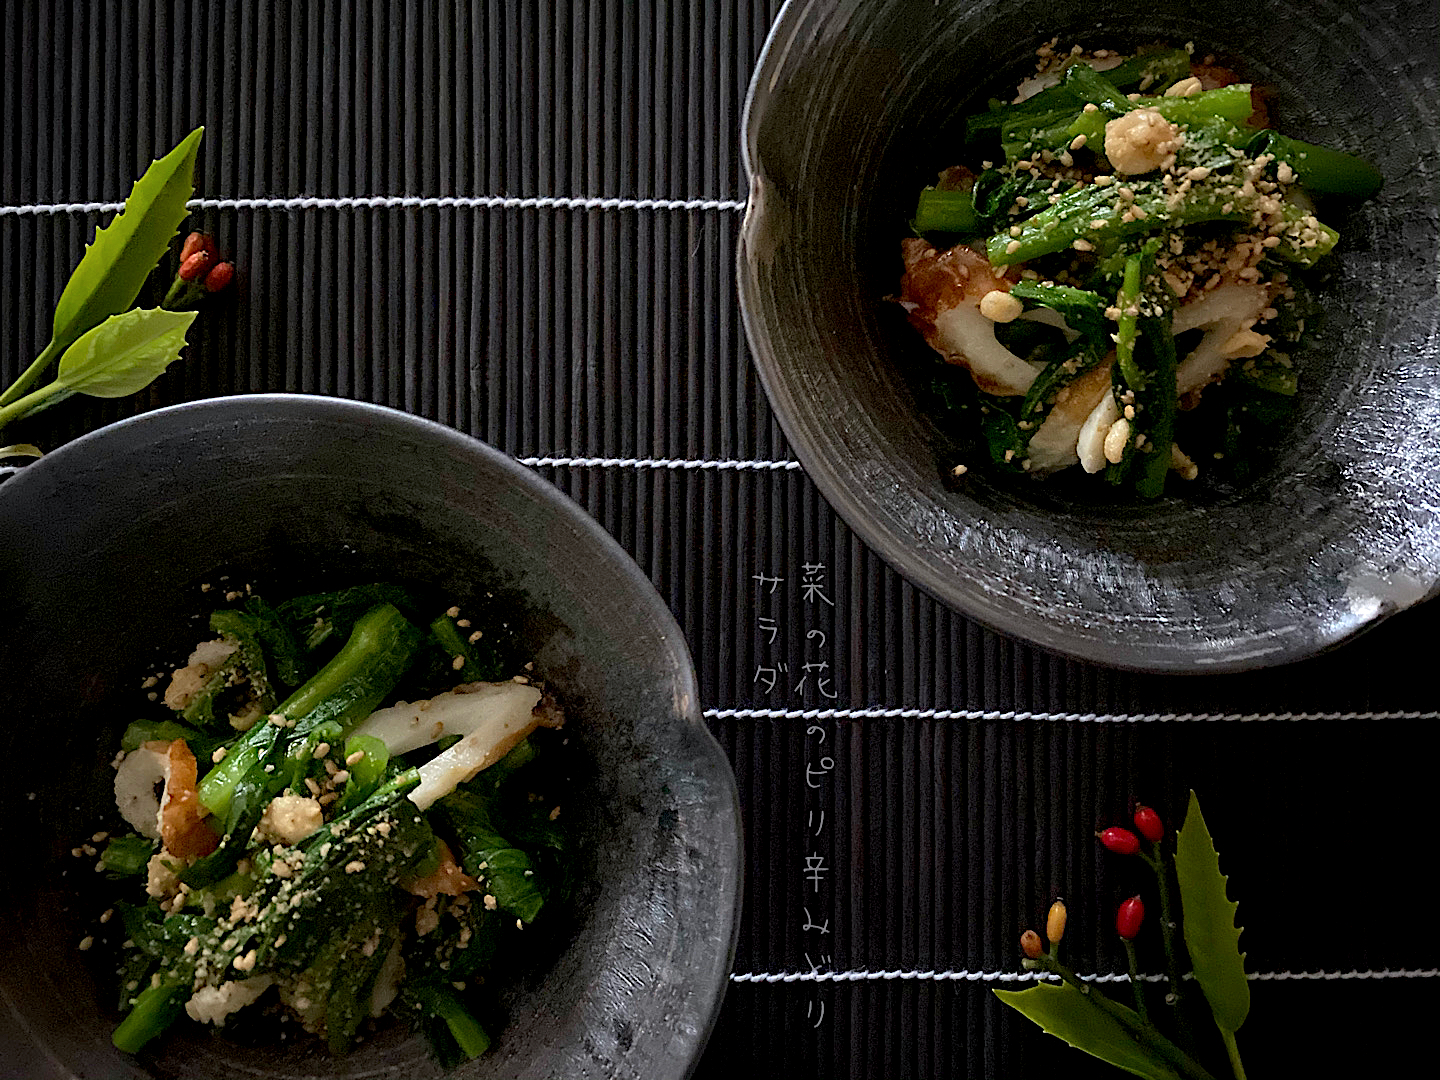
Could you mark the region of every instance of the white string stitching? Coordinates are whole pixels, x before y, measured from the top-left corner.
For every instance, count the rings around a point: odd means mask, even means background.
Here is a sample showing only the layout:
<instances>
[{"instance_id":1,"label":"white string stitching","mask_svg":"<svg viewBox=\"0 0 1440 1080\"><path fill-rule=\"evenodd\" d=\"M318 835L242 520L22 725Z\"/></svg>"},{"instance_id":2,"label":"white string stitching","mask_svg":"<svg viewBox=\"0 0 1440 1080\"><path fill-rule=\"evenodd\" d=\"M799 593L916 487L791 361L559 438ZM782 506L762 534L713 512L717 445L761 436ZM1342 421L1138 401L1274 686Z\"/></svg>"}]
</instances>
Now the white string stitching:
<instances>
[{"instance_id":1,"label":"white string stitching","mask_svg":"<svg viewBox=\"0 0 1440 1080\"><path fill-rule=\"evenodd\" d=\"M731 982L765 984L804 982L917 981L1017 982L1044 979L1055 981L1059 977L1038 973L1014 972L974 972L963 970L928 971L906 970L880 971L859 970L855 971L823 971L780 973L732 973ZM1394 969L1335 971L1290 971L1246 973L1248 981L1327 981L1403 979L1426 979L1440 977L1440 968L1410 970ZM1098 983L1130 982L1128 973L1080 975L1083 981ZM1153 983L1165 981L1163 975L1142 975L1140 980ZM1186 974L1185 979L1192 979L1194 975Z\"/></svg>"},{"instance_id":2,"label":"white string stitching","mask_svg":"<svg viewBox=\"0 0 1440 1080\"><path fill-rule=\"evenodd\" d=\"M526 457L518 459L521 464L534 467L586 467L685 470L735 470L800 470L803 466L797 461L789 460L685 459L550 457Z\"/></svg>"},{"instance_id":3,"label":"white string stitching","mask_svg":"<svg viewBox=\"0 0 1440 1080\"><path fill-rule=\"evenodd\" d=\"M1042 721L1087 723L1289 722L1326 720L1333 721L1376 720L1440 720L1440 712L1428 711L1268 713L1259 714L1205 713L1096 714L1087 713L867 707L858 709L841 708L796 710L743 708L735 709L706 709L703 714L706 719L846 720L855 719L920 719L986 721Z\"/></svg>"},{"instance_id":4,"label":"white string stitching","mask_svg":"<svg viewBox=\"0 0 1440 1080\"><path fill-rule=\"evenodd\" d=\"M747 205L743 200L720 199L641 199L610 197L535 196L527 197L497 196L375 196L331 197L302 196L288 197L193 199L186 204L190 210L277 210L430 208L666 211L743 211ZM0 205L0 216L35 216L71 213L106 213L121 210L124 202L78 202L72 203Z\"/></svg>"}]
</instances>

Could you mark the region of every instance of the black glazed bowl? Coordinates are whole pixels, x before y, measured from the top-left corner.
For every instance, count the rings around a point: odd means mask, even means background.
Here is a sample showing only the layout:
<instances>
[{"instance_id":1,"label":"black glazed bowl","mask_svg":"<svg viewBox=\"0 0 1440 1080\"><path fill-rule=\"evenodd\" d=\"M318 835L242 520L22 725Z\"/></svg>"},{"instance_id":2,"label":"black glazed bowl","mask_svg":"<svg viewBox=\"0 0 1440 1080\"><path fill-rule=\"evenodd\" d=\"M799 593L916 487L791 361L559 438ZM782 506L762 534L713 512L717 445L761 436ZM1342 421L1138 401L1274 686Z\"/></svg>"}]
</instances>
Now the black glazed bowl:
<instances>
[{"instance_id":1,"label":"black glazed bowl","mask_svg":"<svg viewBox=\"0 0 1440 1080\"><path fill-rule=\"evenodd\" d=\"M1116 666L1157 671L1220 671L1282 663L1314 653L1437 591L1440 582L1440 375L1437 371L1437 172L1440 138L1435 57L1437 10L1431 2L1339 3L1332 0L1108 0L1064 5L1035 0L790 0L781 12L753 77L743 128L750 194L738 262L739 289L748 337L769 399L808 474L849 525L897 570L939 599L990 626L1060 652ZM1296 354L1302 384L1294 423L1272 461L1241 487L1196 485L1144 506L1056 482L1008 481L977 465L917 402L916 385L934 358L893 302L901 271L899 249L918 190L959 157L959 120L1033 70L1034 49L1053 36L1091 48L1192 42L1275 90L1271 114L1286 133L1366 155L1386 178L1379 198L1339 214L1340 253L1318 295L1325 309L1314 347ZM958 461L972 466L962 481L948 475Z\"/></svg>"},{"instance_id":2,"label":"black glazed bowl","mask_svg":"<svg viewBox=\"0 0 1440 1080\"><path fill-rule=\"evenodd\" d=\"M576 782L563 807L582 852L572 937L528 971L508 972L507 1019L489 1053L450 1074L457 1077L685 1077L711 1031L727 982L738 924L741 837L737 795L729 764L701 719L690 655L673 618L647 579L605 532L555 488L500 453L448 428L382 407L324 398L277 395L203 401L160 410L112 426L63 447L0 485L0 690L9 778L0 788L0 840L8 867L0 879L0 1076L28 1078L437 1077L422 1041L393 1024L337 1060L321 1044L245 1046L185 1022L133 1059L113 1050L114 985L75 948L100 908L80 917L93 859L72 859L69 850L115 814L109 763L146 665L180 655L195 641L201 584L228 570L232 582L390 580L463 598L484 590L515 596L520 639L567 708Z\"/></svg>"}]
</instances>

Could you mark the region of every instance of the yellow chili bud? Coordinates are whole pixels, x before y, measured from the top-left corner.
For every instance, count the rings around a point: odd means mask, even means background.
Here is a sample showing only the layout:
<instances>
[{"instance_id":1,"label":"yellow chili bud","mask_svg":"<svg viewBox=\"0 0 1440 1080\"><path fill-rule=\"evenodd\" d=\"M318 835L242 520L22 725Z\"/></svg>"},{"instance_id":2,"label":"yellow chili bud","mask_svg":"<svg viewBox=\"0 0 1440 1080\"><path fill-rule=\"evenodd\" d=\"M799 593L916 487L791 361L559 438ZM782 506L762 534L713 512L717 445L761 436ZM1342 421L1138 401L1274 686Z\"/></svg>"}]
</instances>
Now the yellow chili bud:
<instances>
[{"instance_id":1,"label":"yellow chili bud","mask_svg":"<svg viewBox=\"0 0 1440 1080\"><path fill-rule=\"evenodd\" d=\"M1044 955L1043 945L1038 934L1032 930L1025 930L1021 938L1021 948L1025 956L1031 959L1038 959Z\"/></svg>"},{"instance_id":2,"label":"yellow chili bud","mask_svg":"<svg viewBox=\"0 0 1440 1080\"><path fill-rule=\"evenodd\" d=\"M1067 909L1062 900L1057 899L1052 905L1048 914L1046 928L1046 936L1052 945L1058 944L1063 937L1067 919Z\"/></svg>"}]
</instances>

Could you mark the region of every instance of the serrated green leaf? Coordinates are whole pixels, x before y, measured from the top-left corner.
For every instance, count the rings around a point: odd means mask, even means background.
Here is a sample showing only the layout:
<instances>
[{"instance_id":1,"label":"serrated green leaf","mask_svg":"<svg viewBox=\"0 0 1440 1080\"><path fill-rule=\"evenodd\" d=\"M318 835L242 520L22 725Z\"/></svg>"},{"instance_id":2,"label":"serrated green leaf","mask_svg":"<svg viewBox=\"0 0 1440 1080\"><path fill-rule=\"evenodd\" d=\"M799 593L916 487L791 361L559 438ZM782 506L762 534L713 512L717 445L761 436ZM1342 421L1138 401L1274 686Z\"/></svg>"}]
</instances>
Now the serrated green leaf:
<instances>
[{"instance_id":1,"label":"serrated green leaf","mask_svg":"<svg viewBox=\"0 0 1440 1080\"><path fill-rule=\"evenodd\" d=\"M1150 1080L1179 1080L1179 1073L1142 1043L1116 1018L1103 1011L1068 983L1041 983L1021 991L994 990L995 995L1046 1031L1070 1045L1114 1066ZM1135 1024L1143 1023L1135 1013Z\"/></svg>"},{"instance_id":2,"label":"serrated green leaf","mask_svg":"<svg viewBox=\"0 0 1440 1080\"><path fill-rule=\"evenodd\" d=\"M52 335L56 350L66 349L87 331L133 305L145 281L167 249L186 213L186 204L192 194L195 161L204 128L196 128L169 153L153 162L133 187L123 209L109 225L98 230L56 304Z\"/></svg>"},{"instance_id":3,"label":"serrated green leaf","mask_svg":"<svg viewBox=\"0 0 1440 1080\"><path fill-rule=\"evenodd\" d=\"M1194 975L1210 1006L1218 1027L1232 1034L1240 1029L1248 1014L1251 996L1239 940L1242 930L1236 923L1238 905L1226 896L1227 877L1220 872L1219 857L1193 790L1184 823L1177 834L1175 863L1181 898L1185 942L1190 955Z\"/></svg>"},{"instance_id":4,"label":"serrated green leaf","mask_svg":"<svg viewBox=\"0 0 1440 1080\"><path fill-rule=\"evenodd\" d=\"M156 378L175 360L186 343L185 333L197 315L195 311L175 312L164 309L134 309L111 317L79 338L61 357L56 383L63 386L62 394L82 393L99 398L123 397L142 389Z\"/></svg>"}]
</instances>

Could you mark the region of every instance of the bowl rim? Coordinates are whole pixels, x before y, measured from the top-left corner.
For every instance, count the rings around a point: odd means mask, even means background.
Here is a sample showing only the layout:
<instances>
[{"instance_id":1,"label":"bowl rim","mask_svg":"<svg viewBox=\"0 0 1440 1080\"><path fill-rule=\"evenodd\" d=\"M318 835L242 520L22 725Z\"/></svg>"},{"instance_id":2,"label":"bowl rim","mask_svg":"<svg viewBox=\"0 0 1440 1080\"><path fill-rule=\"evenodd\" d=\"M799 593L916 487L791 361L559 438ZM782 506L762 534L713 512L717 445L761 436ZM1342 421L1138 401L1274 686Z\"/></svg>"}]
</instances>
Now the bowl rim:
<instances>
[{"instance_id":1,"label":"bowl rim","mask_svg":"<svg viewBox=\"0 0 1440 1080\"><path fill-rule=\"evenodd\" d=\"M830 506L879 558L931 598L992 631L1033 644L1054 654L1120 670L1152 674L1181 675L1227 674L1282 666L1328 653L1400 612L1440 596L1440 578L1419 599L1403 605L1386 604L1373 616L1338 630L1333 624L1311 625L1307 637L1288 636L1272 648L1259 647L1256 637L1241 639L1212 660L1172 650L1157 650L1145 645L1071 638L1043 619L993 602L986 590L940 570L869 510L828 457L813 450L796 414L796 399L765 335L759 310L761 289L754 252L758 233L768 221L757 133L767 108L786 83L779 69L794 42L803 40L804 19L816 17L816 10L842 7L836 0L785 0L767 35L748 84L741 115L741 156L749 194L736 248L737 295L747 342L768 400L794 454Z\"/></svg>"},{"instance_id":2,"label":"bowl rim","mask_svg":"<svg viewBox=\"0 0 1440 1080\"><path fill-rule=\"evenodd\" d=\"M717 922L722 920L724 948L717 951L714 968L702 987L686 996L690 1001L701 998L694 1038L680 1077L693 1075L716 1026L728 990L738 943L744 895L745 850L743 817L733 768L722 746L704 722L693 658L684 633L654 584L617 540L568 494L508 454L482 440L437 421L385 405L331 395L296 393L262 393L213 396L164 406L112 422L76 438L7 475L0 473L0 507L6 502L6 491L25 487L30 474L43 480L119 430L131 431L188 414L223 419L229 414L253 420L257 410L277 409L284 413L330 419L363 419L421 433L462 454L483 458L530 497L552 505L597 548L597 557L605 559L617 572L678 653L677 677L684 705L683 720L700 735L701 753L712 759L723 799L734 824L734 874L719 887L731 889L730 902L717 905Z\"/></svg>"}]
</instances>

